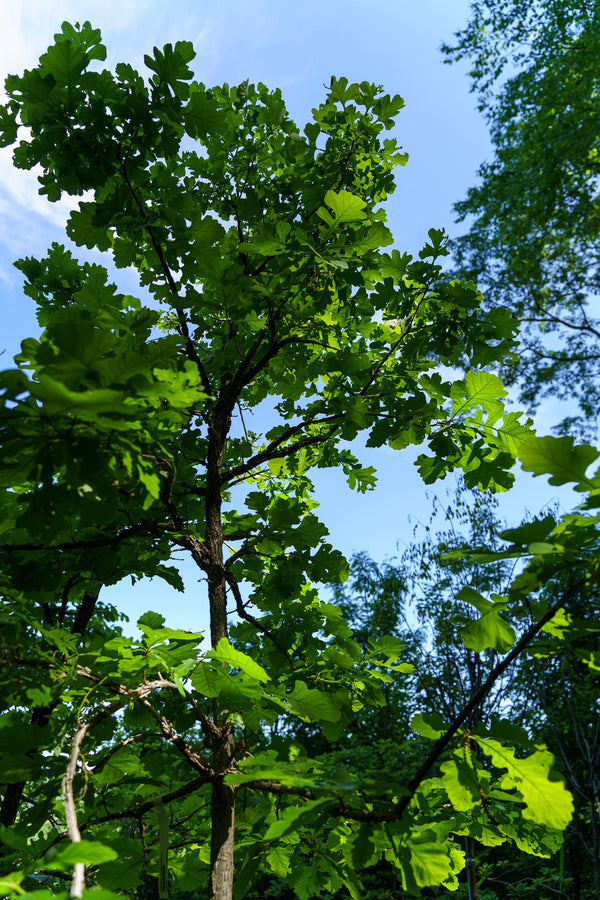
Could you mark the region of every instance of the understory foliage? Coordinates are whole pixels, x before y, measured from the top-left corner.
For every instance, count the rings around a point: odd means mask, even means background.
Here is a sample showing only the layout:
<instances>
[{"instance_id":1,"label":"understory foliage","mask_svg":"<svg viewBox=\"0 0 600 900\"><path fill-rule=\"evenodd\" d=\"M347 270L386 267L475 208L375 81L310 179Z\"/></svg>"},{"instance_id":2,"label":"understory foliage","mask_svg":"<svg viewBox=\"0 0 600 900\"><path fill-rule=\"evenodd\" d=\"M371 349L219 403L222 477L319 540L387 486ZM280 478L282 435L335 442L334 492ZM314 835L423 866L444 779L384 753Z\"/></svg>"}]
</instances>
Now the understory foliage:
<instances>
[{"instance_id":1,"label":"understory foliage","mask_svg":"<svg viewBox=\"0 0 600 900\"><path fill-rule=\"evenodd\" d=\"M84 257L54 243L44 259L18 261L44 333L24 341L14 368L2 372L0 518L2 804L0 810L3 894L67 895L106 899L117 891L165 897L168 888L222 900L249 895L264 876L279 878L302 899L342 890L359 899L363 871L384 864L393 870L401 892L458 889L465 864L464 838L548 857L560 844L573 804L550 754L502 719L468 723L506 669L545 628L568 633L572 620L555 618L595 570L599 476L585 477L595 451L532 436L528 423L504 408L502 383L486 370L514 347L514 325L502 307L484 311L476 287L442 277L443 235L434 230L417 260L392 248L383 206L405 157L386 135L403 103L374 85L335 79L303 130L291 121L279 92L248 84L208 88L193 80L191 44L168 45L145 57L147 80L127 64L101 70L106 51L97 30L65 24L35 69L7 79L8 104L0 111L1 139L19 168L38 168L41 193L54 202L64 194L82 198L67 222L67 233ZM496 651L490 674L451 717L422 712L413 672L417 646L384 633L395 611L377 606L381 629L356 633L323 586L343 582L349 568L317 517L311 474L315 468L341 468L352 490L368 490L376 477L348 449L358 436L371 447L424 445L417 467L427 483L459 469L469 487L508 489L517 453L526 468L575 482L591 497L586 511L556 522L549 517L505 535L507 549L483 548L484 558L532 558L502 596L472 588L461 597L479 613L465 641L474 652ZM105 586L156 575L177 591L183 583L170 557L183 552L194 561L207 588L195 601L208 606L211 638L170 628L158 611L141 616L136 640L123 635L118 612L102 600ZM364 764L349 751L373 717L383 741L398 734L381 710L398 696L413 715L414 750L396 757L388 739L384 769ZM134 267L139 277L140 298L124 294L111 282L95 251L109 253L116 268ZM549 599L541 589L576 558L582 575ZM460 361L468 366L463 379L445 380Z\"/></svg>"},{"instance_id":2,"label":"understory foliage","mask_svg":"<svg viewBox=\"0 0 600 900\"><path fill-rule=\"evenodd\" d=\"M474 591L498 598L506 594L515 573L515 558L503 555L505 525L500 521L494 497L460 488L443 508L437 499L429 525L416 525L414 542L396 559L379 566L364 553L352 558L350 578L335 589L336 600L346 612L355 636L362 634L368 619L369 632L377 634L378 601L385 595L386 630L416 649L409 693L390 693L383 728L381 715L372 719L368 740L363 735L354 745L362 766L385 767L387 721L392 721L395 757L406 761L418 747L403 727L418 708L431 715L442 713L449 720L481 686L502 655L494 646L478 650L475 639L484 626L472 601ZM543 743L556 757L574 801L574 813L559 850L550 857L517 857L508 845L467 836L470 884L464 884L460 896L480 898L562 896L571 900L590 900L598 896L600 883L598 758L600 749L598 698L597 622L600 597L597 576L573 593L561 614L530 645L527 653L515 659L471 712L466 728L486 727L501 720L516 739L535 747ZM583 574L581 569L549 578L541 592L548 602ZM365 899L393 895L396 888L393 871L380 870L376 885L370 883ZM499 623L498 644L512 626L520 637L529 623L526 616ZM476 547L488 549L485 555L473 551ZM575 553L570 562L578 565Z\"/></svg>"}]
</instances>

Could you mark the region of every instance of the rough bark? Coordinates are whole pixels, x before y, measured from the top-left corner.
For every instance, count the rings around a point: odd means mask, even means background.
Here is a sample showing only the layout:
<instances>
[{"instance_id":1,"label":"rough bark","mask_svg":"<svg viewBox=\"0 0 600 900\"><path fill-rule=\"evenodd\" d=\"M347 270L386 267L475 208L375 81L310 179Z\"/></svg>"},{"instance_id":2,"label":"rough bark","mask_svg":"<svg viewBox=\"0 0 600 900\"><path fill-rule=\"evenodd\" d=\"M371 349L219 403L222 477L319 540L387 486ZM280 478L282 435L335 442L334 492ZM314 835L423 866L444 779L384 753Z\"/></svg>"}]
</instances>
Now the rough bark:
<instances>
[{"instance_id":1,"label":"rough bark","mask_svg":"<svg viewBox=\"0 0 600 900\"><path fill-rule=\"evenodd\" d=\"M214 780L212 791L211 812L212 825L211 834L211 900L232 900L233 894L234 872L235 791L233 787L224 784L222 774ZM216 770L222 772L227 770L231 764L234 752L234 736L232 727L227 724L214 752L214 766Z\"/></svg>"},{"instance_id":2,"label":"rough bark","mask_svg":"<svg viewBox=\"0 0 600 900\"><path fill-rule=\"evenodd\" d=\"M225 447L230 421L228 415L215 415L214 420L209 427L209 444L207 458L205 543L206 567L208 579L211 638L212 647L215 648L221 639L228 636L226 601L226 582L223 561L223 535L221 515L221 474Z\"/></svg>"},{"instance_id":3,"label":"rough bark","mask_svg":"<svg viewBox=\"0 0 600 900\"><path fill-rule=\"evenodd\" d=\"M229 404L221 402L217 406L209 430L209 443L207 459L205 548L206 552L209 595L211 640L212 648L216 647L221 639L228 637L226 581L223 557L223 536L221 514L221 474L226 440L231 422ZM235 743L233 728L214 701L214 719L218 732L213 739L213 770L217 773L212 787L211 812L211 867L210 892L211 900L233 900L234 860L235 796L234 789L224 784L224 776L230 769L234 757Z\"/></svg>"}]
</instances>

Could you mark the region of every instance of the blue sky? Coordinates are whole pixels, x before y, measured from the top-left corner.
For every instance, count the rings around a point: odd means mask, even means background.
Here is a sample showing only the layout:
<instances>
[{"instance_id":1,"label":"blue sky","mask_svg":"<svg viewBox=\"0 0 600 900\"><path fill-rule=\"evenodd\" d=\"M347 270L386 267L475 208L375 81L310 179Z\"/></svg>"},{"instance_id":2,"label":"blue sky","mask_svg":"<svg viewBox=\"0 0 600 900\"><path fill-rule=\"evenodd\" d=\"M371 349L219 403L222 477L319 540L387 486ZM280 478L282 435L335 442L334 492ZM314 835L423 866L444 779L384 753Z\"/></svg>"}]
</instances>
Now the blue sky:
<instances>
[{"instance_id":1,"label":"blue sky","mask_svg":"<svg viewBox=\"0 0 600 900\"><path fill-rule=\"evenodd\" d=\"M324 86L332 74L354 81L375 81L406 100L395 134L409 155L408 165L398 173L398 186L388 205L388 221L400 250L419 251L431 226L454 232L452 206L475 180L477 167L491 151L485 126L475 109L475 99L469 92L465 66L445 66L438 47L467 21L468 0L343 0L210 0L160 0L9 0L0 9L0 76L3 84L5 75L33 67L63 20L90 21L101 30L108 49L107 67L126 60L143 69L143 54L167 42L191 40L198 54L193 64L197 79L209 85L248 79L281 88L292 115L302 126L324 95ZM336 472L327 472L318 478L321 517L330 529L332 542L345 553L365 549L378 559L395 554L397 544L409 542L414 521L428 519L430 502L412 462L418 452L400 454L384 449L363 454L365 461L380 471L379 488L366 495L352 495ZM67 203L49 204L37 195L35 175L12 169L8 151L0 151L0 303L2 307L1 368L8 368L22 338L37 333L32 303L22 295L20 274L12 268L12 261L22 255L43 255L52 240L68 243L62 229L70 208ZM205 628L204 593L195 570L185 566L186 594L180 597L158 579L130 588L122 585L107 593L133 620L147 608L169 612L168 621L174 627ZM557 496L570 507L571 497L523 475L503 503L503 513L515 524L527 508L533 512ZM537 419L539 431L548 432L559 413L546 403ZM443 483L435 491L444 494Z\"/></svg>"}]
</instances>

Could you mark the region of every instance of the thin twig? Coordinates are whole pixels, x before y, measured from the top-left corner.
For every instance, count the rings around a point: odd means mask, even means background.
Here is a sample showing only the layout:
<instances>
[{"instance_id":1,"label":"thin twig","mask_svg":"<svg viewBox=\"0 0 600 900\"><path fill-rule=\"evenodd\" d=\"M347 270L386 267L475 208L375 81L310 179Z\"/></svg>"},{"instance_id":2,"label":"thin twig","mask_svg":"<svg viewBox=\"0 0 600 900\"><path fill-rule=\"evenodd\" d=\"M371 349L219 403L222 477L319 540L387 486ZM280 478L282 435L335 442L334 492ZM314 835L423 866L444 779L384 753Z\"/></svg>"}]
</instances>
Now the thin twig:
<instances>
[{"instance_id":1,"label":"thin twig","mask_svg":"<svg viewBox=\"0 0 600 900\"><path fill-rule=\"evenodd\" d=\"M249 622L269 639L285 657L290 666L293 670L296 668L293 660L287 651L279 642L272 632L267 629L259 620L246 611L237 581L229 569L224 569L225 578L234 596L236 603L236 609L239 616L243 619Z\"/></svg>"}]
</instances>

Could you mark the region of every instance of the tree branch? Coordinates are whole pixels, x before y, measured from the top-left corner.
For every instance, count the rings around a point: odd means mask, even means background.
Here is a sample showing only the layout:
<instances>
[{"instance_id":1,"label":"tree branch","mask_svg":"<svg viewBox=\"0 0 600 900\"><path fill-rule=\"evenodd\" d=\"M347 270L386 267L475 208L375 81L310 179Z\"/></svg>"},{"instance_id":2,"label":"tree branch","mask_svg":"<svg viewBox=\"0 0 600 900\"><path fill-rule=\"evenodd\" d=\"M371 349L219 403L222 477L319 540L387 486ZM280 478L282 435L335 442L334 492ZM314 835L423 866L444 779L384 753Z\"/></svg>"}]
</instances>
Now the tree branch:
<instances>
[{"instance_id":1,"label":"tree branch","mask_svg":"<svg viewBox=\"0 0 600 900\"><path fill-rule=\"evenodd\" d=\"M96 818L92 821L82 823L79 827L80 833L99 825L126 818L138 819L146 813L154 810L155 798L125 810L121 809L115 812ZM161 796L161 800L165 805L172 801L191 794L211 781L211 777L199 776L176 790ZM56 837L47 845L46 850L68 838L69 834L65 833Z\"/></svg>"},{"instance_id":2,"label":"tree branch","mask_svg":"<svg viewBox=\"0 0 600 900\"><path fill-rule=\"evenodd\" d=\"M237 612L240 617L251 624L265 635L277 648L282 653L293 670L297 667L289 654L272 633L256 618L246 611L237 581L230 569L226 568L224 572L227 583L231 589L235 599Z\"/></svg>"},{"instance_id":3,"label":"tree branch","mask_svg":"<svg viewBox=\"0 0 600 900\"><path fill-rule=\"evenodd\" d=\"M176 748L187 761L192 768L208 780L212 780L214 773L212 767L202 760L198 754L193 750L181 736L177 734L173 726L163 714L159 713L145 697L141 697L141 702L150 713L158 724L162 733Z\"/></svg>"},{"instance_id":4,"label":"tree branch","mask_svg":"<svg viewBox=\"0 0 600 900\"><path fill-rule=\"evenodd\" d=\"M119 154L119 170L131 194L151 243L155 252L171 293L180 300L179 293L169 266L165 258L162 248L157 240L152 227L148 221L145 208L140 200L130 179L124 161ZM210 382L208 375L198 355L189 333L188 325L182 310L175 305L181 333L185 339L189 359L193 361L199 371L203 389L208 395L212 393Z\"/></svg>"},{"instance_id":5,"label":"tree branch","mask_svg":"<svg viewBox=\"0 0 600 900\"><path fill-rule=\"evenodd\" d=\"M250 471L268 460L285 457L291 455L304 447L323 442L329 438L336 429L329 429L327 433L305 438L293 444L278 450L283 443L309 426L315 426L335 422L344 418L343 414L339 413L321 419L311 418L289 428L278 437L270 442L268 446L246 462L226 471L221 474L221 483L225 484L246 474Z\"/></svg>"},{"instance_id":6,"label":"tree branch","mask_svg":"<svg viewBox=\"0 0 600 900\"><path fill-rule=\"evenodd\" d=\"M150 537L160 537L165 532L172 528L172 523L153 523L143 523L127 527L115 535L93 539L86 539L79 541L66 541L48 545L37 543L0 544L0 551L9 553L20 551L32 552L37 551L49 551L87 549L99 547L110 546L139 535Z\"/></svg>"},{"instance_id":7,"label":"tree branch","mask_svg":"<svg viewBox=\"0 0 600 900\"><path fill-rule=\"evenodd\" d=\"M536 622L529 628L512 649L495 667L482 685L471 697L469 701L457 715L445 733L437 740L429 754L415 775L409 782L407 795L397 804L396 811L400 815L405 811L415 794L420 784L426 777L463 723L467 720L471 713L490 691L496 681L537 635L541 630L568 601L573 596L581 589L586 581L582 578L568 589L554 605Z\"/></svg>"}]
</instances>

